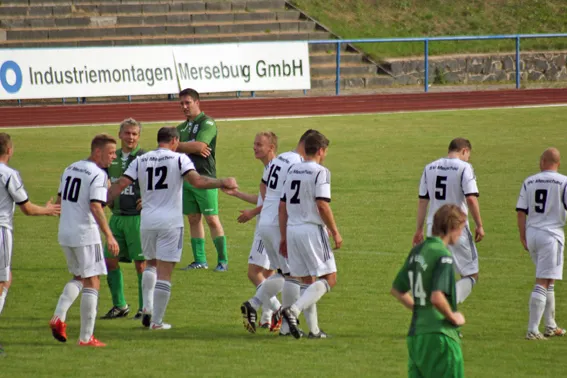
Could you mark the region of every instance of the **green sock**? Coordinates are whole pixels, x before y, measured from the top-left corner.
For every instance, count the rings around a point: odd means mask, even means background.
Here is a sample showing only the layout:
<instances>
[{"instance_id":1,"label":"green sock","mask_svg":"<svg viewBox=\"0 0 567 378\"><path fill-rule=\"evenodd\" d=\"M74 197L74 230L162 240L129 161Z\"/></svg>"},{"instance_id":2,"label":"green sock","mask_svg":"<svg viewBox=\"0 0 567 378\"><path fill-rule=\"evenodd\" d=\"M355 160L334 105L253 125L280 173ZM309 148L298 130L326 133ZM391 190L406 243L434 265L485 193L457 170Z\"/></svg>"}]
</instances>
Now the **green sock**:
<instances>
[{"instance_id":1,"label":"green sock","mask_svg":"<svg viewBox=\"0 0 567 378\"><path fill-rule=\"evenodd\" d=\"M219 236L217 237L213 240L218 256L218 263L228 264L228 256L227 249L226 238L223 234L223 236Z\"/></svg>"},{"instance_id":2,"label":"green sock","mask_svg":"<svg viewBox=\"0 0 567 378\"><path fill-rule=\"evenodd\" d=\"M205 244L205 239L201 238L191 238L191 244L194 257L194 261L198 263L206 263Z\"/></svg>"},{"instance_id":3,"label":"green sock","mask_svg":"<svg viewBox=\"0 0 567 378\"><path fill-rule=\"evenodd\" d=\"M138 309L143 309L143 302L142 283L142 278L143 274L142 273L138 273L137 275L138 279L138 291L139 305Z\"/></svg>"},{"instance_id":4,"label":"green sock","mask_svg":"<svg viewBox=\"0 0 567 378\"><path fill-rule=\"evenodd\" d=\"M126 302L124 296L124 289L123 276L122 272L120 268L108 272L107 279L108 284L110 289L113 303L113 305L117 307L122 308L126 306Z\"/></svg>"}]
</instances>

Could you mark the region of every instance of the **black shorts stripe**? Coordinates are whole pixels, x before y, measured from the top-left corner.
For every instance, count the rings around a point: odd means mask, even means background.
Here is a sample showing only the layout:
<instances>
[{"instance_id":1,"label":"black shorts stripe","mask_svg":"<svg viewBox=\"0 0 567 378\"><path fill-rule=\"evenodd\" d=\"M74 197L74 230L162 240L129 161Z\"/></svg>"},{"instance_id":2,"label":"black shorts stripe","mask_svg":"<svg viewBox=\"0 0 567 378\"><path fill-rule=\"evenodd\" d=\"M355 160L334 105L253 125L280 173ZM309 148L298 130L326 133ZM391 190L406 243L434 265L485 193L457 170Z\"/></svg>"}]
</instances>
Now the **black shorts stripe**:
<instances>
[{"instance_id":1,"label":"black shorts stripe","mask_svg":"<svg viewBox=\"0 0 567 378\"><path fill-rule=\"evenodd\" d=\"M180 251L183 247L183 228L179 228L179 235L178 244L178 248Z\"/></svg>"},{"instance_id":2,"label":"black shorts stripe","mask_svg":"<svg viewBox=\"0 0 567 378\"><path fill-rule=\"evenodd\" d=\"M469 247L471 250L472 257L472 261L474 261L478 259L478 257L475 246L473 237L471 232L468 226L465 228L467 234L467 238L469 242Z\"/></svg>"},{"instance_id":3,"label":"black shorts stripe","mask_svg":"<svg viewBox=\"0 0 567 378\"><path fill-rule=\"evenodd\" d=\"M560 242L558 240L557 242L557 251L556 256L557 254L557 260L556 264L557 266L561 265L562 259L562 246Z\"/></svg>"},{"instance_id":4,"label":"black shorts stripe","mask_svg":"<svg viewBox=\"0 0 567 378\"><path fill-rule=\"evenodd\" d=\"M95 247L95 263L102 261L102 256L100 244L96 244Z\"/></svg>"},{"instance_id":5,"label":"black shorts stripe","mask_svg":"<svg viewBox=\"0 0 567 378\"><path fill-rule=\"evenodd\" d=\"M1 227L2 247L4 251L4 268L6 268L10 266L8 244L7 236L5 227Z\"/></svg>"},{"instance_id":6,"label":"black shorts stripe","mask_svg":"<svg viewBox=\"0 0 567 378\"><path fill-rule=\"evenodd\" d=\"M324 249L324 260L325 262L330 259L330 250L325 233L325 231L322 226L319 226L319 229L322 240L322 244Z\"/></svg>"},{"instance_id":7,"label":"black shorts stripe","mask_svg":"<svg viewBox=\"0 0 567 378\"><path fill-rule=\"evenodd\" d=\"M261 240L259 240L257 248L257 252L260 254L262 254L263 246L263 241Z\"/></svg>"}]
</instances>

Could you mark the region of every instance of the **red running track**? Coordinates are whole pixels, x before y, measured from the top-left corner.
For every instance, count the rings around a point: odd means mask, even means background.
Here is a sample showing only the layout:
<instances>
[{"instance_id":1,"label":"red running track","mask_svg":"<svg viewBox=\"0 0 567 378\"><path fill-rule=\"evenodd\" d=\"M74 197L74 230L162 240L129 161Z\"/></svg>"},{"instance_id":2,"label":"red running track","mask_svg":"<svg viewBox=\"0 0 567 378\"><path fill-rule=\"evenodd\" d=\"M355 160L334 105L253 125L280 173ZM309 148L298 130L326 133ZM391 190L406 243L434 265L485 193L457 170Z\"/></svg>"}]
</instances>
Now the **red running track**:
<instances>
[{"instance_id":1,"label":"red running track","mask_svg":"<svg viewBox=\"0 0 567 378\"><path fill-rule=\"evenodd\" d=\"M223 100L204 100L201 107L213 118L235 118L279 116L372 113L403 111L500 107L553 104L567 104L567 89L536 89L532 90L519 90L394 94L281 98L247 98ZM128 117L132 117L142 122L150 122L170 120L181 120L183 115L176 100L160 102L104 104L50 105L43 106L0 107L0 127L117 123Z\"/></svg>"}]
</instances>

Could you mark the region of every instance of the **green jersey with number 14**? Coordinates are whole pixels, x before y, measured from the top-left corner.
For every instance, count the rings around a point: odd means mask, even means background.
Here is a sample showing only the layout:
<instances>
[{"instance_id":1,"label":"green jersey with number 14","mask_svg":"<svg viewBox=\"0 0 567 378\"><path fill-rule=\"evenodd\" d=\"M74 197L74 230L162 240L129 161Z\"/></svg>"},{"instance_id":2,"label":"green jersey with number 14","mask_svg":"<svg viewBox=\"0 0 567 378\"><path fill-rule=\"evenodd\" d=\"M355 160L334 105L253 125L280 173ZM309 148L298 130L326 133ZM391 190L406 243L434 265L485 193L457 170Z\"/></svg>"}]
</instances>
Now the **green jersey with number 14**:
<instances>
[{"instance_id":1,"label":"green jersey with number 14","mask_svg":"<svg viewBox=\"0 0 567 378\"><path fill-rule=\"evenodd\" d=\"M402 293L411 292L414 302L413 314L408 336L435 333L442 333L460 342L458 328L448 321L432 304L430 300L432 291L443 291L453 311L457 311L453 259L449 251L440 238L434 237L428 237L425 241L412 249L403 267L397 275L393 283L393 288Z\"/></svg>"}]
</instances>

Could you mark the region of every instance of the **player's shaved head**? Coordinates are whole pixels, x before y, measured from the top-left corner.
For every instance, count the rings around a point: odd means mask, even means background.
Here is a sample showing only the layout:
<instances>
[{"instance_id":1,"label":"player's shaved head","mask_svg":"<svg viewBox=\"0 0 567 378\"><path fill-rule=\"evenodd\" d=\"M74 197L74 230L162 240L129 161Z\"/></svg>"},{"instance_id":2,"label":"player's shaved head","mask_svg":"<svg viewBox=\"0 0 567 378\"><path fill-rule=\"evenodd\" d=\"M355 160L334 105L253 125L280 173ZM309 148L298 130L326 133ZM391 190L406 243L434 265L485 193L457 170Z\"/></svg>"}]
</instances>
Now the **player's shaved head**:
<instances>
[{"instance_id":1,"label":"player's shaved head","mask_svg":"<svg viewBox=\"0 0 567 378\"><path fill-rule=\"evenodd\" d=\"M466 221L467 218L465 214L459 206L452 204L446 204L438 209L434 216L432 230L432 235L434 236L443 237L462 226Z\"/></svg>"},{"instance_id":2,"label":"player's shaved head","mask_svg":"<svg viewBox=\"0 0 567 378\"><path fill-rule=\"evenodd\" d=\"M92 140L91 145L91 153L98 149L102 149L108 144L117 144L117 142L115 138L108 134L104 133L103 134L99 134L95 136Z\"/></svg>"},{"instance_id":3,"label":"player's shaved head","mask_svg":"<svg viewBox=\"0 0 567 378\"><path fill-rule=\"evenodd\" d=\"M561 159L560 153L558 149L553 147L549 147L542 154L540 160L540 166L541 170L555 170L555 171L559 168L560 162L560 157Z\"/></svg>"},{"instance_id":4,"label":"player's shaved head","mask_svg":"<svg viewBox=\"0 0 567 378\"><path fill-rule=\"evenodd\" d=\"M6 133L2 132L1 134L0 132L0 156L2 156L8 153L8 148L12 147L12 143L10 135Z\"/></svg>"},{"instance_id":5,"label":"player's shaved head","mask_svg":"<svg viewBox=\"0 0 567 378\"><path fill-rule=\"evenodd\" d=\"M180 136L178 130L174 127L163 127L159 129L157 136L157 142L160 143L171 143L175 138L179 139Z\"/></svg>"},{"instance_id":6,"label":"player's shaved head","mask_svg":"<svg viewBox=\"0 0 567 378\"><path fill-rule=\"evenodd\" d=\"M448 150L449 153L453 152L457 152L461 151L466 148L469 150L472 150L472 146L469 140L464 138L459 137L452 140L449 145Z\"/></svg>"}]
</instances>

